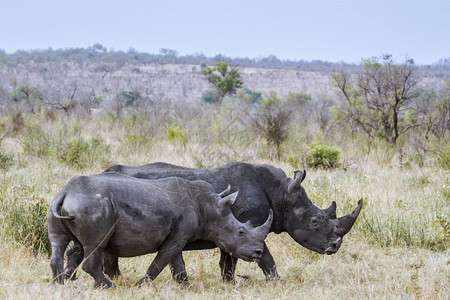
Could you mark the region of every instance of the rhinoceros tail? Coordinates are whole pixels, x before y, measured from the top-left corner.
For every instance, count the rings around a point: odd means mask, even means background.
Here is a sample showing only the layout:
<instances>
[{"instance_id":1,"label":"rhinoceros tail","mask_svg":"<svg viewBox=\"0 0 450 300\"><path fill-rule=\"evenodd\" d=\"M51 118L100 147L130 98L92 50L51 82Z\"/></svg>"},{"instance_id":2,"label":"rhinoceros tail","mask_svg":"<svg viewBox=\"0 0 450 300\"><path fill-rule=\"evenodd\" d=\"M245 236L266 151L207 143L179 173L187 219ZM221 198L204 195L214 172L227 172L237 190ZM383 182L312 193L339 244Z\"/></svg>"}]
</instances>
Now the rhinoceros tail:
<instances>
[{"instance_id":1,"label":"rhinoceros tail","mask_svg":"<svg viewBox=\"0 0 450 300\"><path fill-rule=\"evenodd\" d=\"M118 219L118 211L116 207L114 199L114 195L111 193L109 198L108 198L110 202L114 215L115 224L117 223Z\"/></svg>"},{"instance_id":2,"label":"rhinoceros tail","mask_svg":"<svg viewBox=\"0 0 450 300\"><path fill-rule=\"evenodd\" d=\"M58 211L62 205L63 202L65 198L66 194L64 191L62 191L52 200L51 205L51 211L53 215L57 218L62 219L66 219L71 220L75 218L74 216L62 216Z\"/></svg>"}]
</instances>

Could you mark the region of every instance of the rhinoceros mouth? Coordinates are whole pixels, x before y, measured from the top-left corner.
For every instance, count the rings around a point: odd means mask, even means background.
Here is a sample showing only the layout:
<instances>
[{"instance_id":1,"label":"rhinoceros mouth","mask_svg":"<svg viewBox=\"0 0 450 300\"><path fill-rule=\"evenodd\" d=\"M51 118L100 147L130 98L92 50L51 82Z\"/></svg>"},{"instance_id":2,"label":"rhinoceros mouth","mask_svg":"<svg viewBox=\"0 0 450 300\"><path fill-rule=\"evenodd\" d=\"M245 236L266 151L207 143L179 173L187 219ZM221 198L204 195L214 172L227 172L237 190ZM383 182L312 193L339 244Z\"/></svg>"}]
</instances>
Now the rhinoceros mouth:
<instances>
[{"instance_id":1,"label":"rhinoceros mouth","mask_svg":"<svg viewBox=\"0 0 450 300\"><path fill-rule=\"evenodd\" d=\"M255 251L249 258L247 261L252 262L258 262L262 257L262 251Z\"/></svg>"},{"instance_id":2,"label":"rhinoceros mouth","mask_svg":"<svg viewBox=\"0 0 450 300\"><path fill-rule=\"evenodd\" d=\"M252 261L258 261L262 258L262 254L253 254L251 258Z\"/></svg>"},{"instance_id":3,"label":"rhinoceros mouth","mask_svg":"<svg viewBox=\"0 0 450 300\"><path fill-rule=\"evenodd\" d=\"M325 254L330 255L336 253L339 249L341 245L342 241L342 237L338 237L337 239L333 240L325 250Z\"/></svg>"},{"instance_id":4,"label":"rhinoceros mouth","mask_svg":"<svg viewBox=\"0 0 450 300\"><path fill-rule=\"evenodd\" d=\"M335 247L327 247L329 248L325 249L324 253L327 255L331 255L336 253L338 249Z\"/></svg>"}]
</instances>

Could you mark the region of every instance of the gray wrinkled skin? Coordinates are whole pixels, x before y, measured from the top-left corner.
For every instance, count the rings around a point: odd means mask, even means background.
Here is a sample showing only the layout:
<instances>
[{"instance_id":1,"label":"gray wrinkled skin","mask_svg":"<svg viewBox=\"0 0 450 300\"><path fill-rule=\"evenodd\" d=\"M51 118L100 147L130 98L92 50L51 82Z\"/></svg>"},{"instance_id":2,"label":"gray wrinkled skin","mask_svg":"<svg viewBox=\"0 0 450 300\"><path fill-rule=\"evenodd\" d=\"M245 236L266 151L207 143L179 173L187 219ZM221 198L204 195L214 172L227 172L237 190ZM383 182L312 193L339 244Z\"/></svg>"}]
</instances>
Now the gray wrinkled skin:
<instances>
[{"instance_id":1,"label":"gray wrinkled skin","mask_svg":"<svg viewBox=\"0 0 450 300\"><path fill-rule=\"evenodd\" d=\"M114 284L106 278L102 271L103 253L116 257L131 257L158 252L143 278L138 283L139 285L148 280L153 280L170 261L184 265L181 252L188 244L197 241L218 245L222 251L247 261L261 258L265 239L272 223L272 211L262 226L253 228L249 223L245 224L238 221L231 212L230 206L234 203L238 193L231 194L222 198L216 193L211 185L204 181L188 181L181 178L169 178L158 180L142 180L117 173L111 172L104 174L74 177L52 201L48 214L48 230L52 248L51 265L53 276L52 282L63 283L63 261L64 251L71 240L81 249L84 256L83 269L93 277L97 287L110 287ZM175 273L178 282L187 283L186 271Z\"/></svg>"},{"instance_id":2,"label":"gray wrinkled skin","mask_svg":"<svg viewBox=\"0 0 450 300\"><path fill-rule=\"evenodd\" d=\"M142 166L129 166L117 165L110 168L104 172L115 171L135 177L152 180L172 176L181 177L190 180L205 180L213 186L216 192L222 192L230 184L233 191L239 190L239 195L232 207L232 211L236 218L242 222L250 222L253 226L261 225L267 218L271 208L274 215L270 232L279 233L286 232L297 242L307 248L322 254L332 254L337 252L341 245L345 234L349 232L359 214L363 203L362 198L358 203L357 208L350 214L340 218L336 218L336 203L325 209L318 208L311 202L301 184L305 177L307 172L297 171L293 179L287 177L282 170L269 165L234 162L218 168L210 169L201 169L187 168L164 163L153 163ZM265 244L263 254L258 264L268 279L279 278L273 257ZM221 250L221 258L219 263L224 281L233 281L237 259ZM105 255L104 267L106 273L110 276L115 276L120 274L117 257ZM73 247L68 250L69 262L66 273L71 274L80 257L81 250ZM186 274L182 257L170 263L173 275L176 280L176 274ZM207 249L216 245L195 242L187 245L184 250L199 249Z\"/></svg>"}]
</instances>

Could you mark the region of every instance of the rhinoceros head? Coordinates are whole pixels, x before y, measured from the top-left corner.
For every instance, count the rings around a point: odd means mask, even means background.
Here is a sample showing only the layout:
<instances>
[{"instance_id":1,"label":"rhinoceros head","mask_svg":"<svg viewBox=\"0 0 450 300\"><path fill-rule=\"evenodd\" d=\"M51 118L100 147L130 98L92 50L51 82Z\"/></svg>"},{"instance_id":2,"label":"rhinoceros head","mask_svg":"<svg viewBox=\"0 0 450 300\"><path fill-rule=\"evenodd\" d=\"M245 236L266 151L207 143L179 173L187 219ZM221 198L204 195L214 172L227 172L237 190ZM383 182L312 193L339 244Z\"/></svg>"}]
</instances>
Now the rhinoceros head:
<instances>
[{"instance_id":1,"label":"rhinoceros head","mask_svg":"<svg viewBox=\"0 0 450 300\"><path fill-rule=\"evenodd\" d=\"M261 258L264 245L264 241L270 229L273 218L273 213L271 209L268 218L265 223L257 227L252 227L250 222L242 223L235 218L230 207L236 200L238 192L226 196L218 200L220 215L222 216L217 222L214 227L215 242L221 249L235 257L248 261ZM222 196L229 193L229 188L218 195Z\"/></svg>"},{"instance_id":2,"label":"rhinoceros head","mask_svg":"<svg viewBox=\"0 0 450 300\"><path fill-rule=\"evenodd\" d=\"M359 200L357 208L351 213L340 218L336 218L336 203L333 201L330 207L324 209L320 209L311 202L301 184L306 176L306 171L296 171L293 179L289 184L286 191L287 201L284 218L286 231L290 234L292 238L305 247L322 254L332 254L337 252L343 240L343 236L349 232L356 220L362 207L363 199Z\"/></svg>"}]
</instances>

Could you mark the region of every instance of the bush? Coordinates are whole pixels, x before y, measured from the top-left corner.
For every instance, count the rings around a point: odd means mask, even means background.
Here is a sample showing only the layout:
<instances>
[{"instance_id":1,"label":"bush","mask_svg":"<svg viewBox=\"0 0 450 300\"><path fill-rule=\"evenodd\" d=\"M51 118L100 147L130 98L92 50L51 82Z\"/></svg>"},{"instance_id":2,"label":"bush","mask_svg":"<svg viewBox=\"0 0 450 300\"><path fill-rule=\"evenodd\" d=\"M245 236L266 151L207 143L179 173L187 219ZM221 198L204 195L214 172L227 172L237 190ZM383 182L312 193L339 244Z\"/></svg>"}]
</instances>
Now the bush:
<instances>
[{"instance_id":1,"label":"bush","mask_svg":"<svg viewBox=\"0 0 450 300\"><path fill-rule=\"evenodd\" d=\"M241 88L237 90L237 96L240 100L251 104L260 102L262 99L262 95L260 92L256 92L251 90L247 88Z\"/></svg>"},{"instance_id":2,"label":"bush","mask_svg":"<svg viewBox=\"0 0 450 300\"><path fill-rule=\"evenodd\" d=\"M45 157L49 156L52 152L52 140L51 135L46 132L41 125L38 120L34 121L32 120L25 125L24 136L23 134L22 140L23 152L30 155L40 157Z\"/></svg>"},{"instance_id":3,"label":"bush","mask_svg":"<svg viewBox=\"0 0 450 300\"><path fill-rule=\"evenodd\" d=\"M105 144L105 141L98 135L86 140L81 135L82 130L80 120L74 119L57 127L52 131L46 131L40 123L39 119L32 119L25 127L24 134L22 138L23 154L44 158L49 157L57 157L59 161L75 168L82 169L96 162L100 162L104 167L110 163L110 146Z\"/></svg>"},{"instance_id":4,"label":"bush","mask_svg":"<svg viewBox=\"0 0 450 300\"><path fill-rule=\"evenodd\" d=\"M152 143L153 139L153 137L149 135L139 134L130 133L126 133L123 138L123 142L127 145L133 149L136 149L142 147L148 146Z\"/></svg>"},{"instance_id":5,"label":"bush","mask_svg":"<svg viewBox=\"0 0 450 300\"><path fill-rule=\"evenodd\" d=\"M59 155L60 161L70 166L73 166L79 169L83 169L91 164L96 162L100 162L104 167L110 163L110 146L105 144L104 140L100 136L96 136L87 141L82 138L72 140L60 150Z\"/></svg>"},{"instance_id":6,"label":"bush","mask_svg":"<svg viewBox=\"0 0 450 300\"><path fill-rule=\"evenodd\" d=\"M450 170L450 144L447 144L435 151L434 150L434 155L436 158L438 165L442 168L446 170Z\"/></svg>"},{"instance_id":7,"label":"bush","mask_svg":"<svg viewBox=\"0 0 450 300\"><path fill-rule=\"evenodd\" d=\"M331 169L337 167L337 163L340 153L340 151L336 149L328 147L327 145L319 143L313 143L311 146L311 150L309 154L308 161L308 166L312 168L327 168Z\"/></svg>"},{"instance_id":8,"label":"bush","mask_svg":"<svg viewBox=\"0 0 450 300\"><path fill-rule=\"evenodd\" d=\"M186 132L182 129L176 124L173 123L172 125L168 125L166 129L166 136L168 140L172 141L176 140L180 140L183 144L186 144L187 140L187 136Z\"/></svg>"},{"instance_id":9,"label":"bush","mask_svg":"<svg viewBox=\"0 0 450 300\"><path fill-rule=\"evenodd\" d=\"M0 119L0 141L4 138L8 136L15 136L22 131L23 128L25 124L24 118L22 112L11 112L10 115Z\"/></svg>"},{"instance_id":10,"label":"bush","mask_svg":"<svg viewBox=\"0 0 450 300\"><path fill-rule=\"evenodd\" d=\"M4 152L0 147L0 170L7 171L14 163L14 155L10 153L8 153Z\"/></svg>"},{"instance_id":11,"label":"bush","mask_svg":"<svg viewBox=\"0 0 450 300\"><path fill-rule=\"evenodd\" d=\"M213 90L207 90L207 91L203 93L201 97L203 102L207 103L212 104L219 102L220 95L219 95L217 91Z\"/></svg>"},{"instance_id":12,"label":"bush","mask_svg":"<svg viewBox=\"0 0 450 300\"><path fill-rule=\"evenodd\" d=\"M280 101L273 92L269 98L264 98L257 112L252 120L252 125L254 129L262 138L266 140L267 144L275 150L277 159L281 159L281 145L289 136L288 126L291 120L292 111L289 108L281 106Z\"/></svg>"},{"instance_id":13,"label":"bush","mask_svg":"<svg viewBox=\"0 0 450 300\"><path fill-rule=\"evenodd\" d=\"M43 198L36 194L31 193L29 186L23 186L17 194L16 198L8 202L8 208L3 207L3 211L9 212L5 215L6 234L9 236L15 241L31 249L35 254L40 253L45 253L50 256L51 248L47 232L47 217L48 204Z\"/></svg>"}]
</instances>

